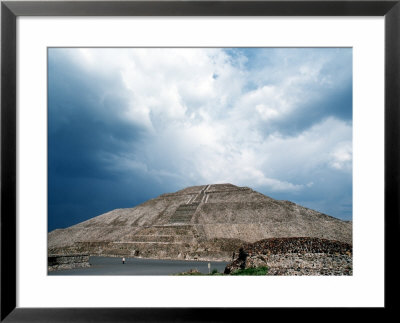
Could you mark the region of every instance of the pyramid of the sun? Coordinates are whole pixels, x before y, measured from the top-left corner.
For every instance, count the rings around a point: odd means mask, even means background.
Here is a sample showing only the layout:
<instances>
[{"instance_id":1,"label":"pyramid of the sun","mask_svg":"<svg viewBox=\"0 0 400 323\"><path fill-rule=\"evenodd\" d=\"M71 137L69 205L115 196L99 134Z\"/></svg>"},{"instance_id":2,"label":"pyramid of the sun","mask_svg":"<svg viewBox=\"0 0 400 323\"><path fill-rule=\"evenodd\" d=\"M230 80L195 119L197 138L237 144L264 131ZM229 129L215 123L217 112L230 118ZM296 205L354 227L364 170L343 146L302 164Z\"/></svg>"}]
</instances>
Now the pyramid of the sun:
<instances>
[{"instance_id":1,"label":"pyramid of the sun","mask_svg":"<svg viewBox=\"0 0 400 323\"><path fill-rule=\"evenodd\" d=\"M265 238L286 237L315 237L352 243L352 224L287 201L282 201L273 199L246 187L238 187L231 184L214 184L189 187L174 193L165 194L132 208L114 210L68 228L54 230L48 234L48 244L49 254L88 253L92 255L133 256L156 258L189 259L228 259L232 257L232 252L237 250L245 242L254 242Z\"/></svg>"}]
</instances>

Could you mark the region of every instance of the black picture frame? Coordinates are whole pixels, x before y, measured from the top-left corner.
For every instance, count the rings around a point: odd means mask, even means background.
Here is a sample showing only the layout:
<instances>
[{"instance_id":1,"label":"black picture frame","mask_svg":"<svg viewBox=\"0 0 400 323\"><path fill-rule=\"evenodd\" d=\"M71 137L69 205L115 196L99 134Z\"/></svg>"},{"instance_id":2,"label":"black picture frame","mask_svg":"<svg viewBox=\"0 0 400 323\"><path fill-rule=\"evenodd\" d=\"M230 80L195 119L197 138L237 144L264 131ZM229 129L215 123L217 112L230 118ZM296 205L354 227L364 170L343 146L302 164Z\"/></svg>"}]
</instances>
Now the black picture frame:
<instances>
[{"instance_id":1,"label":"black picture frame","mask_svg":"<svg viewBox=\"0 0 400 323\"><path fill-rule=\"evenodd\" d=\"M385 20L385 173L385 301L384 309L376 309L381 320L382 310L388 311L396 308L396 297L393 291L399 282L395 263L400 225L399 216L400 197L399 192L400 168L399 130L400 121L400 0L358 1L276 1L272 0L248 1L164 1L42 1L2 1L1 6L1 286L1 321L8 322L131 322L164 322L237 321L245 315L249 319L258 315L262 318L266 310L281 311L283 309L227 308L17 308L16 271L16 215L17 199L16 112L16 20L18 16L384 16ZM373 270L373 258L371 258L371 270ZM293 311L301 311L293 307Z\"/></svg>"}]
</instances>

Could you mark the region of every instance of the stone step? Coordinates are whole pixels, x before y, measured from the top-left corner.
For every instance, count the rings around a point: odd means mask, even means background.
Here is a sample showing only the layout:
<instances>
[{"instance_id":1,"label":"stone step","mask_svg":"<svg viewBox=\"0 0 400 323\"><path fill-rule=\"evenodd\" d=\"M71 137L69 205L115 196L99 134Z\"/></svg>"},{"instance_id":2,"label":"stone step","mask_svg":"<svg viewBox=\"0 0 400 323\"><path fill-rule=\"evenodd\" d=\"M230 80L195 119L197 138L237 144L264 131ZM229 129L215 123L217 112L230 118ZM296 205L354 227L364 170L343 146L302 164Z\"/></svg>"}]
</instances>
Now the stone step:
<instances>
[{"instance_id":1,"label":"stone step","mask_svg":"<svg viewBox=\"0 0 400 323\"><path fill-rule=\"evenodd\" d=\"M170 236L152 235L134 235L136 236L128 237L129 241L140 242L156 242L154 241L161 242L192 242L195 236L191 235L177 235L173 236L169 235Z\"/></svg>"},{"instance_id":2,"label":"stone step","mask_svg":"<svg viewBox=\"0 0 400 323\"><path fill-rule=\"evenodd\" d=\"M162 226L152 227L140 229L140 231L137 231L135 235L156 235L154 236L163 235L167 236L176 235L191 235L193 232L193 228L194 227L185 225L183 226Z\"/></svg>"},{"instance_id":3,"label":"stone step","mask_svg":"<svg viewBox=\"0 0 400 323\"><path fill-rule=\"evenodd\" d=\"M170 219L169 223L188 223L191 221L192 217L197 209L198 205L200 204L198 201L197 203L183 204L178 207L175 212Z\"/></svg>"},{"instance_id":4,"label":"stone step","mask_svg":"<svg viewBox=\"0 0 400 323\"><path fill-rule=\"evenodd\" d=\"M151 241L144 241L146 242L140 241L129 241L125 242L120 242L120 244L129 244L133 245L138 244L154 244L171 245L179 245L187 243L182 241L178 242L169 242ZM117 241L116 244L118 243Z\"/></svg>"}]
</instances>

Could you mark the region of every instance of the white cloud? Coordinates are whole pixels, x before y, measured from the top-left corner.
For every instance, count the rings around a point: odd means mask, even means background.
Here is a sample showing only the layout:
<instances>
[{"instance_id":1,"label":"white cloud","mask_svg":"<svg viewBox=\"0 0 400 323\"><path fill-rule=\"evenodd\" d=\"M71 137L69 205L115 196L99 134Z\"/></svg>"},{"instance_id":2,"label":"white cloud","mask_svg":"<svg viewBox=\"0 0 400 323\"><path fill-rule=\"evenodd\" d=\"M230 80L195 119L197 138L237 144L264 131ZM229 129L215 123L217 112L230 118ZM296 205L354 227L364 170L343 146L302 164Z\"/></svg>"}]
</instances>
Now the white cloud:
<instances>
[{"instance_id":1,"label":"white cloud","mask_svg":"<svg viewBox=\"0 0 400 323\"><path fill-rule=\"evenodd\" d=\"M330 165L334 168L339 170L350 171L352 170L352 146L351 142L347 141L346 142L342 142L338 143L334 150L331 154L332 159Z\"/></svg>"},{"instance_id":2,"label":"white cloud","mask_svg":"<svg viewBox=\"0 0 400 323\"><path fill-rule=\"evenodd\" d=\"M119 111L121 119L128 120L135 126L140 125L149 131L145 141L132 143L132 151L106 158L117 168L143 172L159 178L188 178L195 183L231 182L235 184L262 187L272 191L293 192L312 187L318 172L329 167L335 171L351 171L352 154L351 147L351 125L334 117L328 117L293 135L283 135L278 129L268 133L268 127L277 121L292 117L294 112L315 99L323 96L324 87L330 88L336 86L352 73L341 68L337 80L326 69L332 69L334 55L315 54L313 58L298 56L292 62L290 56L284 58L281 65L275 63L281 56L272 54L273 64L268 64L259 70L248 72L244 56L233 59L222 49L85 49L78 52L71 51L85 70L102 75L116 77L120 80L119 89L127 100L126 108ZM257 86L248 87L251 82Z\"/></svg>"}]
</instances>

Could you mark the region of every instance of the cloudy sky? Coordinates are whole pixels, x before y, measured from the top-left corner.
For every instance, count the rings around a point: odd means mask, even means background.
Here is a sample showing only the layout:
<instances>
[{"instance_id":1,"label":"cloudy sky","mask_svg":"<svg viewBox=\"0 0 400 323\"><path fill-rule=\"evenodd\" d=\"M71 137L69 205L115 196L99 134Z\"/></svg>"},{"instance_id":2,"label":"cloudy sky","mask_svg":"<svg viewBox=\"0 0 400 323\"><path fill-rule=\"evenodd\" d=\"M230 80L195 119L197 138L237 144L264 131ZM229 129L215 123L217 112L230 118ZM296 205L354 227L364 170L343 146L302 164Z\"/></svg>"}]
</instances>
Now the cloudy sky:
<instances>
[{"instance_id":1,"label":"cloudy sky","mask_svg":"<svg viewBox=\"0 0 400 323\"><path fill-rule=\"evenodd\" d=\"M49 48L48 54L48 230L67 227L116 208L132 207L166 192L173 192L188 186L215 183L230 183L240 186L247 186L276 199L285 199L345 220L352 219L352 49L346 48Z\"/></svg>"}]
</instances>

